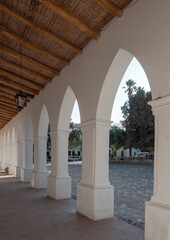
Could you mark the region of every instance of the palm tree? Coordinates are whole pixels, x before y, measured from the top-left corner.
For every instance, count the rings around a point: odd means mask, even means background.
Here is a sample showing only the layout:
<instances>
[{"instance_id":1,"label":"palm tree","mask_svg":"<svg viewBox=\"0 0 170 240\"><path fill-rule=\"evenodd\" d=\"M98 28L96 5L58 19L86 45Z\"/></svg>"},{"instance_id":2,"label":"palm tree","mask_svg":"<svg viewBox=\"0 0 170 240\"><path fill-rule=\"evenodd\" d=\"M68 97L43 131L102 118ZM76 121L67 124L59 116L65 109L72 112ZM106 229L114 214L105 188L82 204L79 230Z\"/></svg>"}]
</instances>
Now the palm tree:
<instances>
[{"instance_id":1,"label":"palm tree","mask_svg":"<svg viewBox=\"0 0 170 240\"><path fill-rule=\"evenodd\" d=\"M133 93L133 92L137 90L135 89L137 89L135 85L136 85L135 81L131 79L130 79L126 81L126 86L122 88L127 90L124 91L126 92L125 93L129 94L128 95L129 98Z\"/></svg>"}]
</instances>

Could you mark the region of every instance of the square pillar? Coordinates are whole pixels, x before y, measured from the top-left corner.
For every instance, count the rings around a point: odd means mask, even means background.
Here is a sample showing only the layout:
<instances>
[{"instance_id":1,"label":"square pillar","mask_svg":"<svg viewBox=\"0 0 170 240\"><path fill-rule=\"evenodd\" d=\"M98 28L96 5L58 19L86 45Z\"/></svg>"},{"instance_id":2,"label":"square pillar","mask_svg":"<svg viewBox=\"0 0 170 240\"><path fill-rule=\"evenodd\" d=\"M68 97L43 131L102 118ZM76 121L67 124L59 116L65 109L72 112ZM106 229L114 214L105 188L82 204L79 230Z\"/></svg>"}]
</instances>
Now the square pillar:
<instances>
[{"instance_id":1,"label":"square pillar","mask_svg":"<svg viewBox=\"0 0 170 240\"><path fill-rule=\"evenodd\" d=\"M109 121L98 119L94 119L81 124L82 135L83 139L82 146L82 180L78 186L77 203L77 211L91 219L96 220L104 219L113 217L114 209L114 188L110 185L109 178L109 131L111 126L111 122Z\"/></svg>"},{"instance_id":2,"label":"square pillar","mask_svg":"<svg viewBox=\"0 0 170 240\"><path fill-rule=\"evenodd\" d=\"M31 139L24 139L23 142L23 167L21 169L21 181L24 182L30 182L31 180L31 176L33 161L33 140Z\"/></svg>"},{"instance_id":3,"label":"square pillar","mask_svg":"<svg viewBox=\"0 0 170 240\"><path fill-rule=\"evenodd\" d=\"M15 145L15 154L14 169L14 177L19 178L21 177L21 170L23 159L23 155L22 142L16 142Z\"/></svg>"},{"instance_id":4,"label":"square pillar","mask_svg":"<svg viewBox=\"0 0 170 240\"><path fill-rule=\"evenodd\" d=\"M71 179L68 173L68 141L69 131L62 130L58 130L50 133L51 139L51 150L52 158L51 163L52 163L50 176L48 178L48 196L49 196L55 199L66 199L71 198Z\"/></svg>"},{"instance_id":5,"label":"square pillar","mask_svg":"<svg viewBox=\"0 0 170 240\"><path fill-rule=\"evenodd\" d=\"M151 101L150 103L152 106L153 112L155 116L155 145L154 168L154 192L150 202L145 204L145 240L161 240L166 239L166 240L170 239L170 179L170 156L169 152L170 146L170 96Z\"/></svg>"},{"instance_id":6,"label":"square pillar","mask_svg":"<svg viewBox=\"0 0 170 240\"><path fill-rule=\"evenodd\" d=\"M47 178L49 174L49 173L47 170L47 161L46 157L47 147L47 137L39 136L34 138L34 170L32 171L31 178L31 185L33 188L40 189L47 188Z\"/></svg>"}]
</instances>

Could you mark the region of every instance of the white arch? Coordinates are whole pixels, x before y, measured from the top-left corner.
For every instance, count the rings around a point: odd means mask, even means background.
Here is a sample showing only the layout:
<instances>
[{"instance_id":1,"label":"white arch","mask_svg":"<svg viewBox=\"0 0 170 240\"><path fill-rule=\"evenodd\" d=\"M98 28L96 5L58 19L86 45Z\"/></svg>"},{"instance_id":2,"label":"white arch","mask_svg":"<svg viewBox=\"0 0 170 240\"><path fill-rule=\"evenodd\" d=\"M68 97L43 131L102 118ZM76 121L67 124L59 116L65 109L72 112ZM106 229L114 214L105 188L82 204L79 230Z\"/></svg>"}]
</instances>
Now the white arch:
<instances>
[{"instance_id":1,"label":"white arch","mask_svg":"<svg viewBox=\"0 0 170 240\"><path fill-rule=\"evenodd\" d=\"M76 99L76 97L71 87L67 87L67 89L64 96L60 110L58 124L58 129L60 130L64 130L69 131L69 125L71 117L71 115ZM81 112L80 114L80 122L81 120ZM80 107L79 110L80 112Z\"/></svg>"},{"instance_id":2,"label":"white arch","mask_svg":"<svg viewBox=\"0 0 170 240\"><path fill-rule=\"evenodd\" d=\"M49 122L50 124L49 115L47 109L44 103L43 105L40 116L39 120L38 131L38 136L47 137L48 128Z\"/></svg>"},{"instance_id":3,"label":"white arch","mask_svg":"<svg viewBox=\"0 0 170 240\"><path fill-rule=\"evenodd\" d=\"M123 49L119 49L119 50L116 55L111 64L106 76L101 92L98 103L97 109L96 118L110 120L111 118L112 109L115 97L120 83L129 65L134 57L132 54L127 51Z\"/></svg>"},{"instance_id":4,"label":"white arch","mask_svg":"<svg viewBox=\"0 0 170 240\"><path fill-rule=\"evenodd\" d=\"M32 120L30 116L28 116L26 128L26 139L33 140L33 129Z\"/></svg>"}]
</instances>

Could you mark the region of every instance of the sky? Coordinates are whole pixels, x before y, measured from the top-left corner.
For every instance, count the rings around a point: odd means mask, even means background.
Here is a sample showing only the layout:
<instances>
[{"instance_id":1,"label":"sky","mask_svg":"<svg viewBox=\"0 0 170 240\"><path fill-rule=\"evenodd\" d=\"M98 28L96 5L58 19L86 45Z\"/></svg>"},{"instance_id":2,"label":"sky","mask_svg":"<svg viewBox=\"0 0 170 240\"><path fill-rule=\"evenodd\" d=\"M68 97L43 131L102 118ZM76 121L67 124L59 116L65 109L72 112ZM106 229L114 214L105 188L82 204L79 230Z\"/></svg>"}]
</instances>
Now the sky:
<instances>
[{"instance_id":1,"label":"sky","mask_svg":"<svg viewBox=\"0 0 170 240\"><path fill-rule=\"evenodd\" d=\"M121 109L121 105L122 107L127 100L128 98L126 93L125 95L125 89L121 89L125 86L126 86L126 81L130 79L134 80L136 83L137 88L139 86L143 87L146 91L150 91L150 86L146 75L142 67L136 58L133 58L123 77L121 82L120 83L113 105L112 113L111 117L111 121L113 121L113 123L118 123L123 119ZM74 106L71 118L73 122L78 123L80 123L80 118L78 105L77 101L76 101Z\"/></svg>"}]
</instances>

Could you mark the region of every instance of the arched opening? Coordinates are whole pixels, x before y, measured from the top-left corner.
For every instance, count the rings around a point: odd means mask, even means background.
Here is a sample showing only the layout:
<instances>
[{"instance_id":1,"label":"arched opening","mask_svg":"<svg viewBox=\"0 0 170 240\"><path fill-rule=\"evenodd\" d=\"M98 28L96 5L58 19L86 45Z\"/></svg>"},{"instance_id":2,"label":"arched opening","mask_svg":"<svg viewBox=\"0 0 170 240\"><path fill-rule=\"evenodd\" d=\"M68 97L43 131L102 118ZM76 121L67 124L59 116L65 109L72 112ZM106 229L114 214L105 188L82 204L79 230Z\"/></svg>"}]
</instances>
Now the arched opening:
<instances>
[{"instance_id":1,"label":"arched opening","mask_svg":"<svg viewBox=\"0 0 170 240\"><path fill-rule=\"evenodd\" d=\"M81 122L80 115L79 106L77 101L76 99L72 110L70 121L70 129L68 141L68 166L69 174L72 179L72 193L71 191L72 198L77 199L77 186L80 182L82 173L82 134L80 128L80 120Z\"/></svg>"},{"instance_id":2,"label":"arched opening","mask_svg":"<svg viewBox=\"0 0 170 240\"><path fill-rule=\"evenodd\" d=\"M70 165L69 166L69 172L68 174L68 169L69 151L71 151L68 147L68 138L71 130L70 129L70 124L71 116L76 99L75 95L70 87L68 87L64 96L60 110L58 122L57 131L52 132L52 147L51 151L52 153L52 163L51 174L48 180L48 195L56 199L61 199L70 198L71 196L71 180L70 176L75 176L74 171ZM72 190L77 188L77 185L76 187L74 186L78 184L75 181L72 185ZM52 188L52 187L55 183L56 189ZM77 156L74 154L75 160Z\"/></svg>"},{"instance_id":3,"label":"arched opening","mask_svg":"<svg viewBox=\"0 0 170 240\"><path fill-rule=\"evenodd\" d=\"M32 179L31 181L32 187L37 188L47 188L47 178L49 174L49 173L47 170L47 141L49 133L50 126L48 125L50 124L49 117L47 109L45 105L43 105L42 108L39 120L38 131L38 136L34 138L34 170L32 175Z\"/></svg>"},{"instance_id":4,"label":"arched opening","mask_svg":"<svg viewBox=\"0 0 170 240\"><path fill-rule=\"evenodd\" d=\"M97 116L106 120L110 120L112 115L112 119L114 122L114 128L112 124L113 133L116 139L114 145L114 154L112 153L109 170L110 170L110 182L114 187L115 195L114 193L115 203L115 215L128 222L143 228L144 226L144 202L150 200L153 189L153 165L133 165L136 164L144 164L143 158L138 160L138 155L141 151L144 156L144 150L136 146L140 146L137 141L141 135L139 135L139 127L137 123L139 116L138 112L139 108L133 113L131 107L133 102L133 110L136 107L139 96L145 96L146 97L150 94L145 93L145 89L142 89L143 85L141 83L140 87L136 85L136 90L132 93L129 91L127 99L124 100L122 110L124 114L123 118L128 117L124 120L124 124L123 126L116 120L118 116L114 113L112 114L112 106L116 107L114 103L119 102L124 98L124 91L129 89L122 89L122 86L126 86L127 81L133 79L133 75L129 76L126 73L133 63L133 71L137 71L135 68L134 61L137 61L132 54L124 50L120 49L112 63L107 74L101 93L97 110ZM134 115L130 122L130 118L128 114ZM140 128L140 133L142 130L142 126L144 131L144 127L143 124ZM146 161L146 163L153 163L153 161ZM116 93L119 99L120 100L116 100ZM145 117L140 114L140 118ZM127 140L123 143L123 138ZM150 154L145 151L145 154ZM121 138L122 143L119 142ZM138 71L137 74L141 74ZM153 121L153 127L154 125L154 119ZM131 124L134 122L135 120L135 124ZM131 131L129 130L131 125ZM119 84L120 87L118 91ZM125 100L126 104L124 105Z\"/></svg>"}]
</instances>

